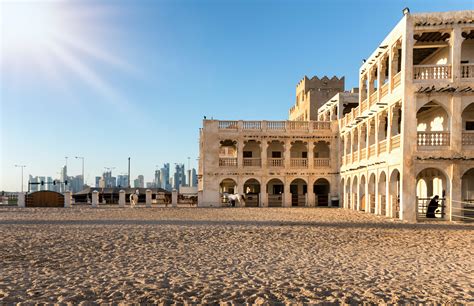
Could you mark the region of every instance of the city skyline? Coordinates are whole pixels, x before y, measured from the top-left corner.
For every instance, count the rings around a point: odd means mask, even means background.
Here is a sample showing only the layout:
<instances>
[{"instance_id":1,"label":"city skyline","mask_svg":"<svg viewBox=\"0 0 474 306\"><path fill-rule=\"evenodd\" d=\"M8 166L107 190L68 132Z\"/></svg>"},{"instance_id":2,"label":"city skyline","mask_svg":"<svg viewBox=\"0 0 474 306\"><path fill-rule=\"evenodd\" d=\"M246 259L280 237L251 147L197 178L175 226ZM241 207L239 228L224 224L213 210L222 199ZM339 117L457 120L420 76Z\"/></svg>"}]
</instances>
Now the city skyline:
<instances>
[{"instance_id":1,"label":"city skyline","mask_svg":"<svg viewBox=\"0 0 474 306\"><path fill-rule=\"evenodd\" d=\"M190 155L193 166L197 169L198 135L202 117L221 119L253 119L284 120L287 109L294 101L294 84L305 75L346 77L346 90L357 86L357 70L360 62L398 21L406 5L414 12L474 9L473 1L428 2L416 1L386 2L383 10L378 10L373 1L320 3L283 1L274 3L245 1L225 4L213 1L193 2L136 2L124 1L108 2L90 1L85 5L77 1L51 1L41 6L32 4L25 11L25 4L5 0L1 5L2 38L0 70L1 126L1 163L0 190L20 191L21 169L13 165L24 165L24 185L29 174L56 177L56 170L64 165L64 156L69 156L68 168L71 175L82 175L82 163L75 156L85 157L85 181L90 185L104 167L116 167L117 173L127 173L127 157L132 157L132 177L144 172L146 182L154 178L155 165L170 161L185 161ZM44 24L45 19L56 32L50 38L51 31L22 31L16 27L18 20L26 20L32 13L39 13L28 20L30 28ZM340 20L349 20L355 15L362 21L355 28ZM311 28L315 29L314 35L300 34Z\"/></svg>"}]
</instances>

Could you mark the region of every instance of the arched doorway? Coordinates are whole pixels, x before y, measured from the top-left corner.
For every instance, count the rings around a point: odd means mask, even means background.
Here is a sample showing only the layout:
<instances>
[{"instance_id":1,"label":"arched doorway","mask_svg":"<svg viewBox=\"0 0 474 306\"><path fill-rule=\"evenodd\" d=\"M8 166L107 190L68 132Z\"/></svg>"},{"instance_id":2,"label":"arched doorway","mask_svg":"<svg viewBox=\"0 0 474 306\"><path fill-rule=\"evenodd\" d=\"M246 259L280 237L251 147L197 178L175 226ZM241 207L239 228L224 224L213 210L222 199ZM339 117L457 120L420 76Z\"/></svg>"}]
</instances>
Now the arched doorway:
<instances>
[{"instance_id":1,"label":"arched doorway","mask_svg":"<svg viewBox=\"0 0 474 306\"><path fill-rule=\"evenodd\" d=\"M274 178L267 182L268 205L270 207L282 207L283 200L284 186L283 182L279 179Z\"/></svg>"},{"instance_id":2,"label":"arched doorway","mask_svg":"<svg viewBox=\"0 0 474 306\"><path fill-rule=\"evenodd\" d=\"M317 206L329 206L329 201L330 185L329 181L323 178L319 178L314 182L313 187L313 191L315 195L316 205Z\"/></svg>"},{"instance_id":3,"label":"arched doorway","mask_svg":"<svg viewBox=\"0 0 474 306\"><path fill-rule=\"evenodd\" d=\"M390 216L396 218L400 218L400 172L396 169L394 170L393 170L390 176L389 189L389 194L390 200L389 198L390 208Z\"/></svg>"},{"instance_id":4,"label":"arched doorway","mask_svg":"<svg viewBox=\"0 0 474 306\"><path fill-rule=\"evenodd\" d=\"M248 179L244 184L245 203L246 207L258 207L259 205L260 185L259 181L255 179Z\"/></svg>"},{"instance_id":5,"label":"arched doorway","mask_svg":"<svg viewBox=\"0 0 474 306\"><path fill-rule=\"evenodd\" d=\"M227 194L235 194L237 191L237 183L232 179L228 178L221 181L220 186L221 202L222 204L226 204L228 203L228 199L226 195Z\"/></svg>"},{"instance_id":6,"label":"arched doorway","mask_svg":"<svg viewBox=\"0 0 474 306\"><path fill-rule=\"evenodd\" d=\"M306 200L307 192L307 186L306 182L302 179L298 178L298 179L293 180L290 185L291 199L291 206L306 206L307 198Z\"/></svg>"},{"instance_id":7,"label":"arched doorway","mask_svg":"<svg viewBox=\"0 0 474 306\"><path fill-rule=\"evenodd\" d=\"M370 176L368 187L369 199L369 212L375 214L376 210L376 197L375 193L376 183L376 178L374 173L373 172Z\"/></svg>"},{"instance_id":8,"label":"arched doorway","mask_svg":"<svg viewBox=\"0 0 474 306\"><path fill-rule=\"evenodd\" d=\"M462 113L462 145L465 146L474 146L474 103L472 103L464 109Z\"/></svg>"},{"instance_id":9,"label":"arched doorway","mask_svg":"<svg viewBox=\"0 0 474 306\"><path fill-rule=\"evenodd\" d=\"M387 208L386 189L386 176L385 172L381 172L378 183L379 207L379 211L382 216L386 216L387 212Z\"/></svg>"},{"instance_id":10,"label":"arched doorway","mask_svg":"<svg viewBox=\"0 0 474 306\"><path fill-rule=\"evenodd\" d=\"M355 210L358 208L358 198L357 194L358 186L358 180L357 176L354 176L352 183L351 194L350 193L351 199L351 208Z\"/></svg>"},{"instance_id":11,"label":"arched doorway","mask_svg":"<svg viewBox=\"0 0 474 306\"><path fill-rule=\"evenodd\" d=\"M464 217L466 221L474 221L474 168L469 169L462 177L462 187L461 192L462 196L461 201L462 199L462 209L460 215Z\"/></svg>"},{"instance_id":12,"label":"arched doorway","mask_svg":"<svg viewBox=\"0 0 474 306\"><path fill-rule=\"evenodd\" d=\"M417 219L426 219L426 215L428 206L433 197L437 195L439 197L438 206L435 212L435 217L439 219L444 219L446 215L446 201L445 197L447 193L448 183L446 176L442 171L436 168L426 168L417 175L416 191L417 203Z\"/></svg>"},{"instance_id":13,"label":"arched doorway","mask_svg":"<svg viewBox=\"0 0 474 306\"><path fill-rule=\"evenodd\" d=\"M362 175L360 180L359 191L359 210L364 211L366 211L366 196L365 192L366 188L366 180L364 175Z\"/></svg>"}]
</instances>

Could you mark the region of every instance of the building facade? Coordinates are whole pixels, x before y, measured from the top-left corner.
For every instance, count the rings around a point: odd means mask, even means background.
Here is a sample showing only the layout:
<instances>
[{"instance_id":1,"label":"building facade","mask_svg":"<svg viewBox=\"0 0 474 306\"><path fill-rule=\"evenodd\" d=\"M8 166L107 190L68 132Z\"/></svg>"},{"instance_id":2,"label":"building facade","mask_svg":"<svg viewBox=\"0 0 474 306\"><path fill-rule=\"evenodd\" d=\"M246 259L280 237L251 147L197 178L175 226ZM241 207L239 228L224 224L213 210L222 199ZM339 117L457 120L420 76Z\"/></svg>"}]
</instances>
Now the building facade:
<instances>
[{"instance_id":1,"label":"building facade","mask_svg":"<svg viewBox=\"0 0 474 306\"><path fill-rule=\"evenodd\" d=\"M204 120L200 135L199 183L199 206L221 205L226 193L249 194L258 201L246 201L247 206L310 206L331 204L333 199L345 208L411 221L424 220L429 200L437 195L440 199L436 214L437 218L454 220L466 217L466 210L474 201L474 11L411 14L407 11L401 20L362 65L359 71L359 88L349 93L343 92L344 78L305 78L297 84L296 101L289 113L289 121L226 121Z\"/></svg>"}]
</instances>

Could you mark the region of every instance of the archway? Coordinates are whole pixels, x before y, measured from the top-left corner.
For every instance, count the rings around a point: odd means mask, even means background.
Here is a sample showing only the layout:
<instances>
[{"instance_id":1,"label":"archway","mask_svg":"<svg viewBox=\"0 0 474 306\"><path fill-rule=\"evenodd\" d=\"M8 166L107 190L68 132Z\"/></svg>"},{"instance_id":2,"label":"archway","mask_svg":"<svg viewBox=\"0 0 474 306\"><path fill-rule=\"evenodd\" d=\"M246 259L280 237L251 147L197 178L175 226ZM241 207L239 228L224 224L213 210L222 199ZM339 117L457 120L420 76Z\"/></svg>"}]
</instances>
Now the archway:
<instances>
[{"instance_id":1,"label":"archway","mask_svg":"<svg viewBox=\"0 0 474 306\"><path fill-rule=\"evenodd\" d=\"M462 145L465 146L474 146L474 103L472 103L464 109L462 113Z\"/></svg>"},{"instance_id":2,"label":"archway","mask_svg":"<svg viewBox=\"0 0 474 306\"><path fill-rule=\"evenodd\" d=\"M359 189L359 210L364 211L366 211L366 193L365 195L366 180L364 175L362 175L360 180Z\"/></svg>"},{"instance_id":3,"label":"archway","mask_svg":"<svg viewBox=\"0 0 474 306\"><path fill-rule=\"evenodd\" d=\"M349 177L348 176L345 188L345 208L351 209L350 208L352 207L351 190L351 178Z\"/></svg>"},{"instance_id":4,"label":"archway","mask_svg":"<svg viewBox=\"0 0 474 306\"><path fill-rule=\"evenodd\" d=\"M469 169L462 177L462 186L461 190L462 198L462 213L461 215L470 221L474 220L474 168Z\"/></svg>"},{"instance_id":5,"label":"archway","mask_svg":"<svg viewBox=\"0 0 474 306\"><path fill-rule=\"evenodd\" d=\"M370 175L368 187L369 199L369 212L375 214L376 210L376 197L375 193L376 183L376 178L374 173L373 173Z\"/></svg>"},{"instance_id":6,"label":"archway","mask_svg":"<svg viewBox=\"0 0 474 306\"><path fill-rule=\"evenodd\" d=\"M330 164L330 150L329 143L324 141L320 141L316 143L315 142L314 151L314 166L317 167L328 167Z\"/></svg>"},{"instance_id":7,"label":"archway","mask_svg":"<svg viewBox=\"0 0 474 306\"><path fill-rule=\"evenodd\" d=\"M385 172L381 172L380 177L379 175L378 185L379 211L382 216L386 216L388 208L387 209L386 186L386 176Z\"/></svg>"},{"instance_id":8,"label":"archway","mask_svg":"<svg viewBox=\"0 0 474 306\"><path fill-rule=\"evenodd\" d=\"M358 180L357 176L354 176L352 183L351 194L351 208L355 210L358 208L358 198L357 194L358 186Z\"/></svg>"},{"instance_id":9,"label":"archway","mask_svg":"<svg viewBox=\"0 0 474 306\"><path fill-rule=\"evenodd\" d=\"M246 167L260 167L261 165L261 151L260 142L254 140L244 141L243 153L242 151L243 157L243 166Z\"/></svg>"},{"instance_id":10,"label":"archway","mask_svg":"<svg viewBox=\"0 0 474 306\"><path fill-rule=\"evenodd\" d=\"M244 184L245 204L246 207L258 207L259 205L260 185L259 181L255 179L251 179L247 180Z\"/></svg>"},{"instance_id":11,"label":"archway","mask_svg":"<svg viewBox=\"0 0 474 306\"><path fill-rule=\"evenodd\" d=\"M290 185L291 199L291 205L294 206L306 206L307 198L306 200L307 194L307 186L306 182L302 179L298 178L298 179L293 180Z\"/></svg>"},{"instance_id":12,"label":"archway","mask_svg":"<svg viewBox=\"0 0 474 306\"><path fill-rule=\"evenodd\" d=\"M390 176L389 189L389 193L390 213L389 213L391 217L400 218L400 172L396 169L394 170L393 170Z\"/></svg>"},{"instance_id":13,"label":"archway","mask_svg":"<svg viewBox=\"0 0 474 306\"><path fill-rule=\"evenodd\" d=\"M446 110L436 102L432 101L427 103L418 110L416 115L417 121L417 142L418 148L424 148L444 146L450 146L450 135L449 128L450 124L449 120L449 116Z\"/></svg>"},{"instance_id":14,"label":"archway","mask_svg":"<svg viewBox=\"0 0 474 306\"><path fill-rule=\"evenodd\" d=\"M295 168L307 168L308 164L308 160L307 143L302 141L296 141L291 143L290 154L290 167Z\"/></svg>"},{"instance_id":15,"label":"archway","mask_svg":"<svg viewBox=\"0 0 474 306\"><path fill-rule=\"evenodd\" d=\"M417 203L417 219L426 219L427 207L434 196L439 196L438 206L435 214L436 218L444 219L446 214L446 201L445 197L447 193L448 183L447 177L445 175L442 171L436 168L426 168L417 175L416 189Z\"/></svg>"},{"instance_id":16,"label":"archway","mask_svg":"<svg viewBox=\"0 0 474 306\"><path fill-rule=\"evenodd\" d=\"M284 151L285 151L283 142L275 140L268 142L267 153L267 159L268 167L284 167Z\"/></svg>"},{"instance_id":17,"label":"archway","mask_svg":"<svg viewBox=\"0 0 474 306\"><path fill-rule=\"evenodd\" d=\"M283 199L284 186L283 182L279 179L274 178L267 182L268 205L270 207L282 207Z\"/></svg>"},{"instance_id":18,"label":"archway","mask_svg":"<svg viewBox=\"0 0 474 306\"><path fill-rule=\"evenodd\" d=\"M314 182L313 187L313 191L315 195L316 205L317 206L329 206L329 202L330 184L328 180L323 178L319 178Z\"/></svg>"},{"instance_id":19,"label":"archway","mask_svg":"<svg viewBox=\"0 0 474 306\"><path fill-rule=\"evenodd\" d=\"M219 166L224 167L237 167L237 142L233 140L227 139L226 140L220 141L219 154Z\"/></svg>"},{"instance_id":20,"label":"archway","mask_svg":"<svg viewBox=\"0 0 474 306\"><path fill-rule=\"evenodd\" d=\"M234 179L227 178L223 180L222 180L220 184L221 203L228 203L228 199L226 195L227 194L233 194L237 192L237 184Z\"/></svg>"}]
</instances>

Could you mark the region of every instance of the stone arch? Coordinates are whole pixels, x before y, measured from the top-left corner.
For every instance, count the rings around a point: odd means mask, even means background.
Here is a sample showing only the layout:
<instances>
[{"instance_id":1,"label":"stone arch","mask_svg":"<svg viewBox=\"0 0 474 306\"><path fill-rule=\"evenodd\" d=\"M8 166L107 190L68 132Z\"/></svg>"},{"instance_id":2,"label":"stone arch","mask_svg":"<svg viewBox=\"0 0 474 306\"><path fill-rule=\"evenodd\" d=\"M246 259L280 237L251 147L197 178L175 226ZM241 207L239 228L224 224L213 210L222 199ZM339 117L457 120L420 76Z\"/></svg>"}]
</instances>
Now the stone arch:
<instances>
[{"instance_id":1,"label":"stone arch","mask_svg":"<svg viewBox=\"0 0 474 306\"><path fill-rule=\"evenodd\" d=\"M282 207L283 205L284 184L282 179L278 178L272 178L267 181L266 186L267 193L268 199L268 206L271 207Z\"/></svg>"},{"instance_id":2,"label":"stone arch","mask_svg":"<svg viewBox=\"0 0 474 306\"><path fill-rule=\"evenodd\" d=\"M468 105L463 109L461 117L462 117L462 127L463 133L467 133L465 134L471 133L469 139L474 142L474 102ZM464 143L466 137L467 136L463 135L463 144L467 144L468 143Z\"/></svg>"},{"instance_id":3,"label":"stone arch","mask_svg":"<svg viewBox=\"0 0 474 306\"><path fill-rule=\"evenodd\" d=\"M330 196L329 198L330 190L330 182L325 178L318 178L313 184L313 193L314 191L317 206L329 206Z\"/></svg>"},{"instance_id":4,"label":"stone arch","mask_svg":"<svg viewBox=\"0 0 474 306\"><path fill-rule=\"evenodd\" d=\"M258 179L254 178L251 178L246 180L243 186L244 186L245 202L245 206L248 207L256 207L260 206L260 201L261 185Z\"/></svg>"},{"instance_id":5,"label":"stone arch","mask_svg":"<svg viewBox=\"0 0 474 306\"><path fill-rule=\"evenodd\" d=\"M381 171L379 175L378 182L378 194L379 212L381 215L386 216L388 210L387 203L387 177L385 171Z\"/></svg>"},{"instance_id":6,"label":"stone arch","mask_svg":"<svg viewBox=\"0 0 474 306\"><path fill-rule=\"evenodd\" d=\"M307 194L308 188L306 180L302 178L296 178L291 181L290 185L291 201L291 206L306 206L307 200Z\"/></svg>"},{"instance_id":7,"label":"stone arch","mask_svg":"<svg viewBox=\"0 0 474 306\"><path fill-rule=\"evenodd\" d=\"M259 141L253 139L245 141L244 140L244 144L242 154L243 159L242 159L244 168L245 167L260 167L261 165L261 145L260 141Z\"/></svg>"},{"instance_id":8,"label":"stone arch","mask_svg":"<svg viewBox=\"0 0 474 306\"><path fill-rule=\"evenodd\" d=\"M364 174L362 174L360 178L359 191L359 210L364 211L366 211L366 198L367 196L365 191L366 189L366 179Z\"/></svg>"},{"instance_id":9,"label":"stone arch","mask_svg":"<svg viewBox=\"0 0 474 306\"><path fill-rule=\"evenodd\" d=\"M219 185L219 190L221 201L221 203L228 203L228 199L226 194L233 194L237 193L237 185L236 180L235 180L231 178L226 178L222 180L221 181Z\"/></svg>"},{"instance_id":10,"label":"stone arch","mask_svg":"<svg viewBox=\"0 0 474 306\"><path fill-rule=\"evenodd\" d=\"M230 167L237 167L237 158L238 154L237 141L230 139L225 139L220 141L219 146L219 166Z\"/></svg>"},{"instance_id":11,"label":"stone arch","mask_svg":"<svg viewBox=\"0 0 474 306\"><path fill-rule=\"evenodd\" d=\"M376 210L376 175L375 173L371 173L369 177L368 186L368 211L371 213L375 214Z\"/></svg>"},{"instance_id":12,"label":"stone arch","mask_svg":"<svg viewBox=\"0 0 474 306\"><path fill-rule=\"evenodd\" d=\"M400 196L401 192L400 185L400 173L398 169L393 169L390 174L389 187L389 201L390 207L389 216L396 218L400 218Z\"/></svg>"},{"instance_id":13,"label":"stone arch","mask_svg":"<svg viewBox=\"0 0 474 306\"><path fill-rule=\"evenodd\" d=\"M351 208L355 210L358 206L358 198L357 193L358 183L358 179L357 175L355 175L352 180L351 195Z\"/></svg>"},{"instance_id":14,"label":"stone arch","mask_svg":"<svg viewBox=\"0 0 474 306\"><path fill-rule=\"evenodd\" d=\"M437 195L440 198L438 204L437 213L435 214L436 218L445 219L447 208L447 204L446 197L449 193L449 177L442 169L431 167L427 167L417 173L416 182L417 214L417 219L425 219L427 216L427 208L432 198Z\"/></svg>"},{"instance_id":15,"label":"stone arch","mask_svg":"<svg viewBox=\"0 0 474 306\"><path fill-rule=\"evenodd\" d=\"M352 207L351 190L351 179L350 175L347 179L345 189L345 208L350 208Z\"/></svg>"},{"instance_id":16,"label":"stone arch","mask_svg":"<svg viewBox=\"0 0 474 306\"><path fill-rule=\"evenodd\" d=\"M461 206L462 210L458 215L469 218L468 220L474 220L474 168L471 168L465 171L461 179L461 201L463 202Z\"/></svg>"}]
</instances>

